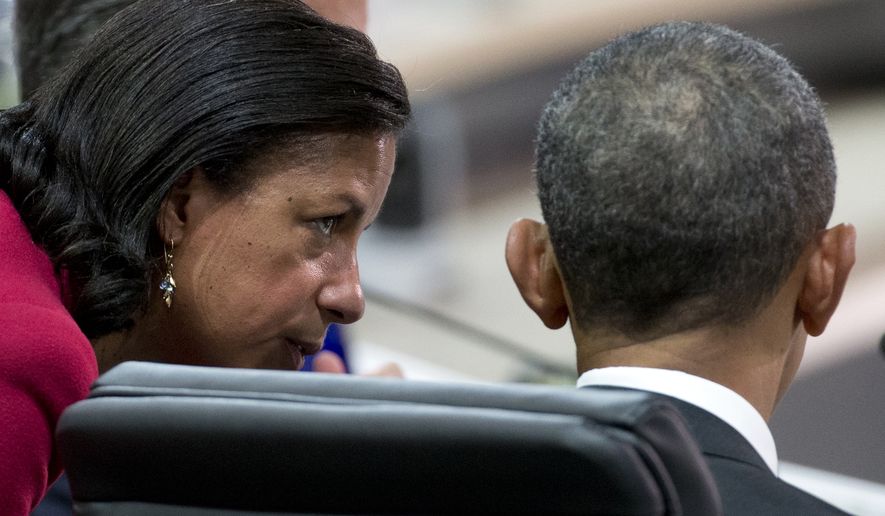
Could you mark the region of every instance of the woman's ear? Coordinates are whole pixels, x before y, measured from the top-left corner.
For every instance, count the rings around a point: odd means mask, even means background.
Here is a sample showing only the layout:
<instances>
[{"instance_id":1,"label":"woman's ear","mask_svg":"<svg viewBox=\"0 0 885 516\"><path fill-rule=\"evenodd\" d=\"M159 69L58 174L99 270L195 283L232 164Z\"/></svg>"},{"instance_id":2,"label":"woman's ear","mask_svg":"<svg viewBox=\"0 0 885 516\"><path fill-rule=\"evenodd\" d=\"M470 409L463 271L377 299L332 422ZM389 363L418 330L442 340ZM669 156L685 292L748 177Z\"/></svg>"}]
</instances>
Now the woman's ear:
<instances>
[{"instance_id":1,"label":"woman's ear","mask_svg":"<svg viewBox=\"0 0 885 516\"><path fill-rule=\"evenodd\" d=\"M190 186L194 173L194 168L185 173L175 181L163 200L157 216L157 226L158 232L164 242L181 241L183 236L187 219L187 205L190 198Z\"/></svg>"},{"instance_id":2,"label":"woman's ear","mask_svg":"<svg viewBox=\"0 0 885 516\"><path fill-rule=\"evenodd\" d=\"M855 262L855 252L856 232L854 226L841 224L821 233L818 237L813 251L808 259L808 269L798 301L798 311L807 333L812 336L817 336L823 333L841 298L849 273Z\"/></svg>"},{"instance_id":3,"label":"woman's ear","mask_svg":"<svg viewBox=\"0 0 885 516\"><path fill-rule=\"evenodd\" d=\"M185 240L189 231L204 217L210 214L218 200L218 195L214 187L209 183L201 166L197 166L185 173L177 179L170 189L162 203L157 218L157 230L165 242L169 243L173 240L179 242Z\"/></svg>"},{"instance_id":4,"label":"woman's ear","mask_svg":"<svg viewBox=\"0 0 885 516\"><path fill-rule=\"evenodd\" d=\"M506 261L512 277L525 302L539 317L548 328L555 329L562 327L568 320L569 312L562 280L556 262L546 225L530 219L520 219L512 224L508 234L505 252Z\"/></svg>"}]
</instances>

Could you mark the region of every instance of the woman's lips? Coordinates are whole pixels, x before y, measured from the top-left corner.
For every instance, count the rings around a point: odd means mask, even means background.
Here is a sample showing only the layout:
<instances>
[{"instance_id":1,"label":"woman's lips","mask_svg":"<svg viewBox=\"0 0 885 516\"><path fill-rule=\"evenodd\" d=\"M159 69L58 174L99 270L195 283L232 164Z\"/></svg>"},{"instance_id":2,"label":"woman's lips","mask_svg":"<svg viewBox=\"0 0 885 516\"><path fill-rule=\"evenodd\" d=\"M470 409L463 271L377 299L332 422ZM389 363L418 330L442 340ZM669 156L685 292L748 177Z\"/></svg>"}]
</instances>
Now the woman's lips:
<instances>
[{"instance_id":1,"label":"woman's lips","mask_svg":"<svg viewBox=\"0 0 885 516\"><path fill-rule=\"evenodd\" d=\"M299 371L304 365L305 357L317 353L323 348L323 341L315 342L303 341L287 338L286 343L292 357L294 369Z\"/></svg>"}]
</instances>

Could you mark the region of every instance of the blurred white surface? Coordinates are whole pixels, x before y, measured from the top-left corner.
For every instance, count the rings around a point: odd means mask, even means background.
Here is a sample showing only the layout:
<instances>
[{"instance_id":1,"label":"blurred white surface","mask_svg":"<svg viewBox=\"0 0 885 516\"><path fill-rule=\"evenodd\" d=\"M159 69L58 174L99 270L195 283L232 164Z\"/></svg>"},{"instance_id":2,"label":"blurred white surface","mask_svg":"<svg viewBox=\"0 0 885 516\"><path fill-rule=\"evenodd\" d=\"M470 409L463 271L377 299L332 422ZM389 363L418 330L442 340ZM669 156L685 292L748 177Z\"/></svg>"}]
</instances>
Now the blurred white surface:
<instances>
[{"instance_id":1,"label":"blurred white surface","mask_svg":"<svg viewBox=\"0 0 885 516\"><path fill-rule=\"evenodd\" d=\"M862 516L885 516L885 485L856 478L829 472L792 463L780 462L780 477L784 480L805 491L810 493L851 514Z\"/></svg>"}]
</instances>

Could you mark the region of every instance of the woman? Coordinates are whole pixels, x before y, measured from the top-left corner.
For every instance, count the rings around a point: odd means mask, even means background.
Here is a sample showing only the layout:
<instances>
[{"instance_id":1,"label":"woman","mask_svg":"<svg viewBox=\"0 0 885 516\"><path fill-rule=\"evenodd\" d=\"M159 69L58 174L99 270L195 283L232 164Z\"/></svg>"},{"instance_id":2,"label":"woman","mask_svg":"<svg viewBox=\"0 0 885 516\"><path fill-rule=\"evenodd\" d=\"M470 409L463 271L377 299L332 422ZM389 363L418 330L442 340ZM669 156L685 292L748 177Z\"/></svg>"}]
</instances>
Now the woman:
<instances>
[{"instance_id":1,"label":"woman","mask_svg":"<svg viewBox=\"0 0 885 516\"><path fill-rule=\"evenodd\" d=\"M357 321L363 310L355 253L358 237L377 215L392 174L396 137L410 114L405 88L397 69L379 60L370 42L360 32L329 23L295 0L141 0L112 19L68 68L25 103L0 114L0 400L0 496L5 514L25 514L61 470L50 446L57 416L70 403L84 397L97 372L129 359L243 367L298 368L306 354L318 351L327 324Z\"/></svg>"}]
</instances>

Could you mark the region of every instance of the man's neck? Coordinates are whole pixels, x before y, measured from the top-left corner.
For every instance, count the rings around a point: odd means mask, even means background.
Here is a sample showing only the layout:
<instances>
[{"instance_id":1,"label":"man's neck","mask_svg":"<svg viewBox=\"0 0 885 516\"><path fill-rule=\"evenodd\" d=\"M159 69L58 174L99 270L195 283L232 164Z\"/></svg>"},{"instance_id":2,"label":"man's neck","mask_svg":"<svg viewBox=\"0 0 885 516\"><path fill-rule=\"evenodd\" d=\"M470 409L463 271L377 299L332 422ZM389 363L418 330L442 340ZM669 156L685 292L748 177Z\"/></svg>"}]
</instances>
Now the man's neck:
<instances>
[{"instance_id":1,"label":"man's neck","mask_svg":"<svg viewBox=\"0 0 885 516\"><path fill-rule=\"evenodd\" d=\"M588 334L573 327L577 344L578 369L581 373L594 368L617 366L633 366L677 370L705 378L735 391L753 405L767 422L784 388L792 378L785 379L787 349L791 340L788 334L762 336L756 331L715 328L695 330L641 342L630 340L622 335L597 333Z\"/></svg>"}]
</instances>

